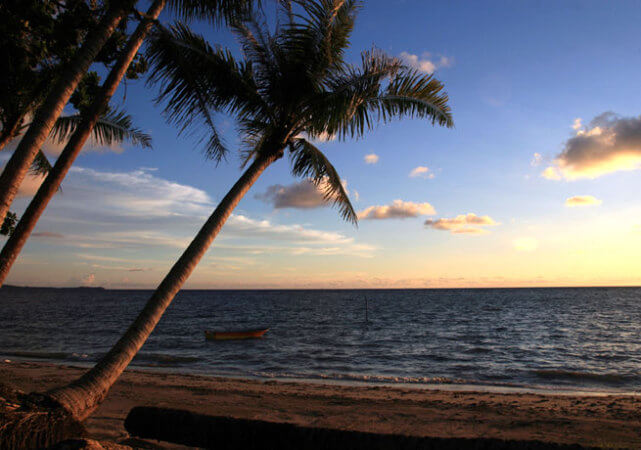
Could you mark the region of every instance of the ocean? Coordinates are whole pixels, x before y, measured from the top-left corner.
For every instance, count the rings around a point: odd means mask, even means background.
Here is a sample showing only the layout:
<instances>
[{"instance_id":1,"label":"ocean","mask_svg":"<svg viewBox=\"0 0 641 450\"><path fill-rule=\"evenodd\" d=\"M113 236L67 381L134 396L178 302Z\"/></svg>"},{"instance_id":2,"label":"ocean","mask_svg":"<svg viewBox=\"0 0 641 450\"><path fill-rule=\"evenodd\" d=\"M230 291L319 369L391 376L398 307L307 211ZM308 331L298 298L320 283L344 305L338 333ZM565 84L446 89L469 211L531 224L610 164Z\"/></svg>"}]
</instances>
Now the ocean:
<instances>
[{"instance_id":1,"label":"ocean","mask_svg":"<svg viewBox=\"0 0 641 450\"><path fill-rule=\"evenodd\" d=\"M210 375L337 382L395 384L422 386L468 386L497 389L538 389L641 393L641 288L615 288L386 290L258 290L254 291L186 290L180 292L130 367ZM109 349L141 309L151 292L137 290L67 289L3 287L0 291L0 358L90 365ZM263 339L240 341L205 341L204 331L270 327Z\"/></svg>"}]
</instances>

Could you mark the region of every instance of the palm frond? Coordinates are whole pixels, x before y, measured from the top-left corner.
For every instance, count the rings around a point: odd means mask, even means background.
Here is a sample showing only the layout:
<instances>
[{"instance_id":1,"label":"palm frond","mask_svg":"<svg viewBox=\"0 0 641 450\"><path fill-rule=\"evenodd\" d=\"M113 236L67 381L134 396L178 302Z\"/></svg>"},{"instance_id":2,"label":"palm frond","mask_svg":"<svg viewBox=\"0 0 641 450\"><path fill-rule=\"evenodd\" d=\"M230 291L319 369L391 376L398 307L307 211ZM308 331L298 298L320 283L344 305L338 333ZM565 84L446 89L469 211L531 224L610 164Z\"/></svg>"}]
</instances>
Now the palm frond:
<instances>
[{"instance_id":1,"label":"palm frond","mask_svg":"<svg viewBox=\"0 0 641 450\"><path fill-rule=\"evenodd\" d=\"M360 67L347 67L342 70L333 72L326 80L327 89L317 94L307 102L303 117L308 119L305 124L307 132L312 135L328 134L335 135L341 139L348 137L360 137L373 125L374 119L369 117L370 110L366 108L359 111L360 107L370 99L379 97L385 81L395 76L404 67L398 59L390 57L377 49L362 52L362 63Z\"/></svg>"},{"instance_id":2,"label":"palm frond","mask_svg":"<svg viewBox=\"0 0 641 450\"><path fill-rule=\"evenodd\" d=\"M331 202L339 209L340 214L343 219L357 226L358 219L340 178L336 170L324 154L315 146L303 138L297 138L292 140L290 145L292 164L292 173L297 176L308 178L318 187L320 188L326 201Z\"/></svg>"},{"instance_id":3,"label":"palm frond","mask_svg":"<svg viewBox=\"0 0 641 450\"><path fill-rule=\"evenodd\" d=\"M288 53L300 56L307 66L308 71L312 77L323 77L326 73L343 65L344 52L348 46L350 36L353 30L357 10L360 6L360 2L353 0L321 0L314 2L300 0L295 2L301 6L305 14L296 15L300 22L292 22L283 31L284 38L283 43Z\"/></svg>"},{"instance_id":4,"label":"palm frond","mask_svg":"<svg viewBox=\"0 0 641 450\"><path fill-rule=\"evenodd\" d=\"M213 113L223 110L241 117L254 116L267 116L269 109L259 93L253 77L251 64L237 63L230 51L218 48L214 48L201 37L182 24L177 24L169 29L161 30L153 35L148 48L148 55L153 66L150 83L160 85L160 92L156 100L165 104L164 111L170 123L179 124L181 133L188 130L199 131L203 122L207 127L208 138L205 148L205 154L219 162L227 151L221 140L214 122Z\"/></svg>"},{"instance_id":5,"label":"palm frond","mask_svg":"<svg viewBox=\"0 0 641 450\"><path fill-rule=\"evenodd\" d=\"M132 117L123 111L113 110L105 114L99 118L91 134L98 144L106 146L126 141L134 145L146 148L152 148L152 140L151 136L133 125Z\"/></svg>"},{"instance_id":6,"label":"palm frond","mask_svg":"<svg viewBox=\"0 0 641 450\"><path fill-rule=\"evenodd\" d=\"M146 148L151 148L151 137L132 124L132 118L123 111L108 111L100 117L92 130L92 137L98 145L109 146L127 141L132 144ZM60 143L66 142L75 131L82 120L82 116L78 114L77 115L63 116L59 117L55 123L50 135L52 139Z\"/></svg>"},{"instance_id":7,"label":"palm frond","mask_svg":"<svg viewBox=\"0 0 641 450\"><path fill-rule=\"evenodd\" d=\"M443 91L444 85L431 75L425 75L413 69L400 71L391 81L384 94L375 102L380 102L382 116L384 120L392 116L405 116L431 119L432 124L437 123L442 126L453 127L453 122L450 108L448 104L448 95Z\"/></svg>"},{"instance_id":8,"label":"palm frond","mask_svg":"<svg viewBox=\"0 0 641 450\"><path fill-rule=\"evenodd\" d=\"M338 136L340 140L349 137L358 138L381 122L385 123L403 117L427 119L433 124L452 127L453 123L447 95L443 90L443 84L431 76L420 73L401 64L396 58L392 58L379 51L363 52L363 62L361 68L350 68L327 82L330 90L317 96L317 100L309 104L307 127L313 130L313 134L326 133Z\"/></svg>"},{"instance_id":9,"label":"palm frond","mask_svg":"<svg viewBox=\"0 0 641 450\"><path fill-rule=\"evenodd\" d=\"M48 159L42 150L39 150L36 156L29 169L29 173L35 176L45 176L49 173L52 168L52 166Z\"/></svg>"},{"instance_id":10,"label":"palm frond","mask_svg":"<svg viewBox=\"0 0 641 450\"><path fill-rule=\"evenodd\" d=\"M175 16L187 21L194 20L205 20L216 26L235 23L244 20L251 12L253 4L257 3L257 0L171 0L168 6Z\"/></svg>"}]
</instances>

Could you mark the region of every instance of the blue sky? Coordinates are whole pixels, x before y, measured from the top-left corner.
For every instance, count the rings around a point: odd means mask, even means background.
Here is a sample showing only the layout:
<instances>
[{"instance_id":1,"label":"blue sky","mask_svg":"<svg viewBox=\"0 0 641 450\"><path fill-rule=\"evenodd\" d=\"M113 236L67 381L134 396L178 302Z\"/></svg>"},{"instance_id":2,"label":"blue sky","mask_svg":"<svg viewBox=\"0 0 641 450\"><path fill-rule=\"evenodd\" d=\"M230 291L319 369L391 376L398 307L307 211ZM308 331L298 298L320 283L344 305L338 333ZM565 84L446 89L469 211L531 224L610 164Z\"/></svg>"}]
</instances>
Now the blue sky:
<instances>
[{"instance_id":1,"label":"blue sky","mask_svg":"<svg viewBox=\"0 0 641 450\"><path fill-rule=\"evenodd\" d=\"M362 140L320 144L345 181L356 209L378 211L380 219L362 219L357 229L343 222L332 208L275 208L266 195L269 189L295 194L287 160L270 168L252 188L186 287L428 287L639 284L641 264L636 257L641 249L641 206L638 200L641 135L638 74L641 68L641 8L637 2L565 1L440 2L367 0L358 18L348 59L357 63L359 52L375 46L442 80L450 97L455 129L440 129L413 119L381 126ZM154 287L241 172L237 153L217 167L204 159L195 140L166 124L153 101L156 90L140 81L126 83L113 99L133 116L137 125L153 136L153 151L123 146L117 149L87 148L38 226L7 282L17 284L48 285L88 284L115 287ZM204 24L192 24L211 41L238 50L232 35ZM231 149L237 142L232 120L221 115L219 124ZM14 208L19 212L25 207L30 192L28 184Z\"/></svg>"}]
</instances>

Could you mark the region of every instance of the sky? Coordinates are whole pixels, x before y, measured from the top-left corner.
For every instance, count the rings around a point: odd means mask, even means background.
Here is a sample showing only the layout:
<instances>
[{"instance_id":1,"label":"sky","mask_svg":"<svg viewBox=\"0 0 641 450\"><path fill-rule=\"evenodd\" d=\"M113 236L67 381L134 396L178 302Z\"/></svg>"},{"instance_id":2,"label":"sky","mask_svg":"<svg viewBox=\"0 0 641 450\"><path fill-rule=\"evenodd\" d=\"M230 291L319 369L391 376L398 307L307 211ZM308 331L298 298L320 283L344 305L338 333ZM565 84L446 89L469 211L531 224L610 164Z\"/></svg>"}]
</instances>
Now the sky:
<instances>
[{"instance_id":1,"label":"sky","mask_svg":"<svg viewBox=\"0 0 641 450\"><path fill-rule=\"evenodd\" d=\"M450 99L455 127L447 130L416 119L381 125L361 140L321 142L319 146L338 169L360 218L358 228L341 220L337 210L325 205L308 181L292 177L286 157L268 169L243 199L187 283L186 288L410 288L641 285L641 125L639 73L641 69L641 7L637 1L476 1L368 0L359 14L346 59L357 64L360 52L376 47L443 82ZM157 90L140 79L121 86L112 103L131 113L137 126L152 135L153 150L124 145L107 148L88 145L35 229L6 283L36 286L102 286L110 288L155 288L242 171L238 151L218 166L205 159L196 139L167 124L154 100ZM196 22L191 26L212 42L240 51L230 32ZM237 148L238 139L232 118L221 115L216 119L229 148ZM28 179L12 209L21 214L37 186L38 179ZM54 159L61 146L50 143L46 150ZM175 19L166 13L160 19L169 24Z\"/></svg>"}]
</instances>

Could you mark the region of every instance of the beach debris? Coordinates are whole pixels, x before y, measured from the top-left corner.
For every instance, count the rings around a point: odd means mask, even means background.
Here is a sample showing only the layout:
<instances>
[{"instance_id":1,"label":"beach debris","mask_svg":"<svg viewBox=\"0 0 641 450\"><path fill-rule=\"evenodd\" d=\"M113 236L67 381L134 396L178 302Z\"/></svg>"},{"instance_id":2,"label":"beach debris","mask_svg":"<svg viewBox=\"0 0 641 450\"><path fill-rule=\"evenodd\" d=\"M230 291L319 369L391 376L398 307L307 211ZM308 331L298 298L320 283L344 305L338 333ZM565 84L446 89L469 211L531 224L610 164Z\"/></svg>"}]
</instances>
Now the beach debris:
<instances>
[{"instance_id":1,"label":"beach debris","mask_svg":"<svg viewBox=\"0 0 641 450\"><path fill-rule=\"evenodd\" d=\"M455 450L502 450L515 449L544 450L550 449L561 450L580 449L587 448L576 444L569 445L536 441L512 441L488 438L445 438L410 436L395 434L386 434L302 426L289 423L282 423L206 415L183 410L153 407L135 407L129 413L125 421L125 428L131 435L145 439L153 439L177 444L221 450L232 449L304 449L308 450L333 449L363 449L372 450L395 449Z\"/></svg>"}]
</instances>

